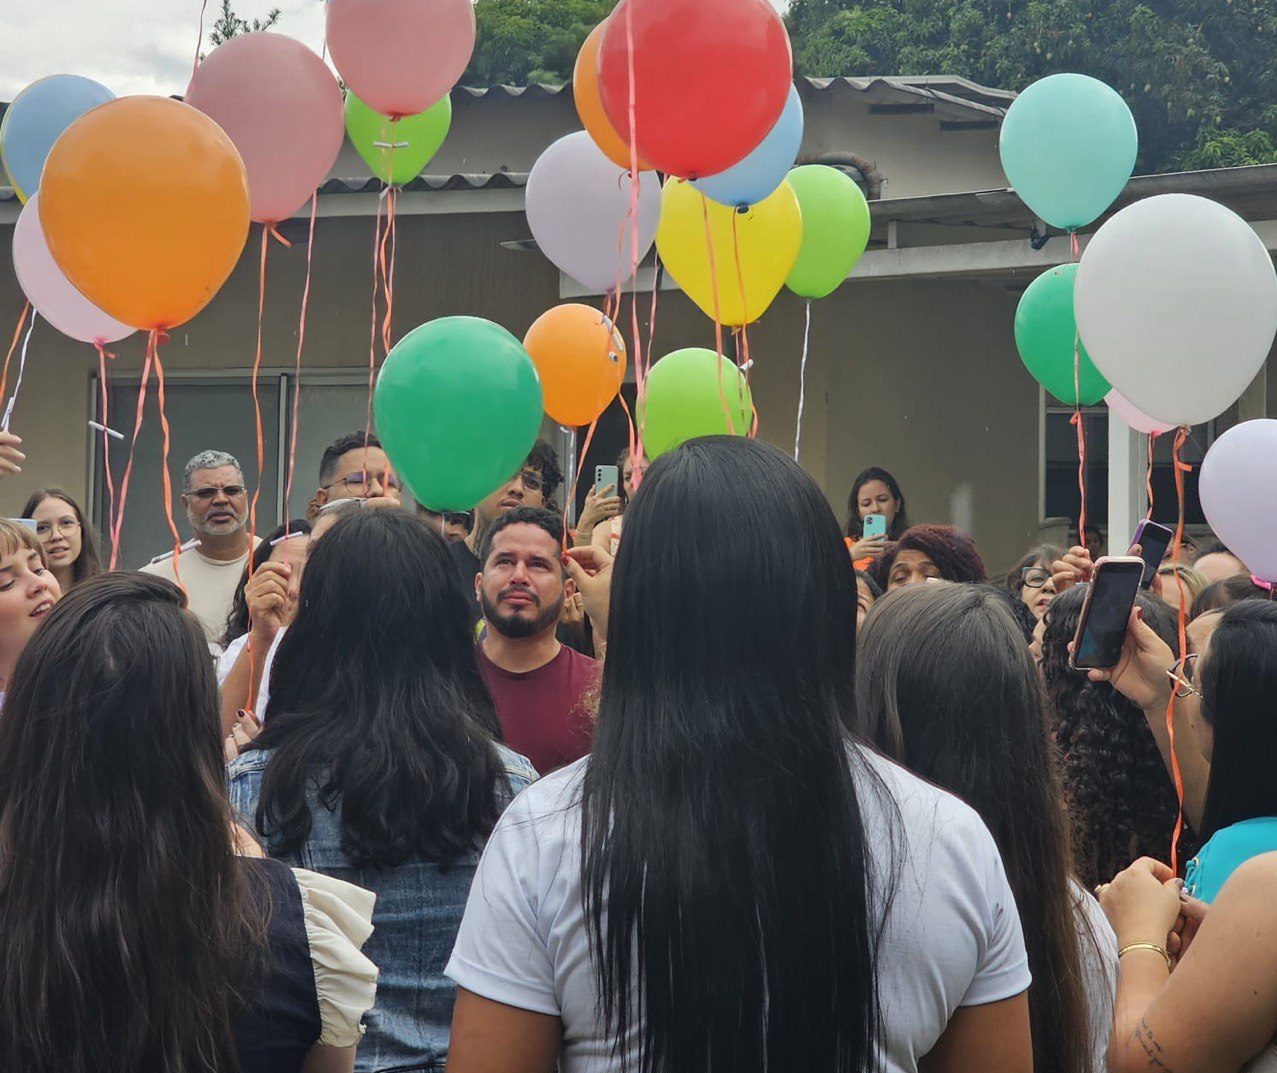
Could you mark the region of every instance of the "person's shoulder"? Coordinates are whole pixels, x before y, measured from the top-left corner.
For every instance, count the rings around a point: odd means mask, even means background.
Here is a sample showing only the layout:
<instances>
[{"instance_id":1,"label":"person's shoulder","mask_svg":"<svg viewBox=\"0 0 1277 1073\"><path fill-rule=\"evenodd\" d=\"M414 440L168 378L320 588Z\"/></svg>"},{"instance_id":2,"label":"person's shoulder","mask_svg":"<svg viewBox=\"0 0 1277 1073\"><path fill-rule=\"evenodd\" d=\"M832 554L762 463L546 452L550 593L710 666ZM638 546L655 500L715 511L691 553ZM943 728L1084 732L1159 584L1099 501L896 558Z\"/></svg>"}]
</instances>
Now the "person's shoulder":
<instances>
[{"instance_id":1,"label":"person's shoulder","mask_svg":"<svg viewBox=\"0 0 1277 1073\"><path fill-rule=\"evenodd\" d=\"M520 793L502 817L500 826L530 825L538 830L565 827L564 820L574 817L579 811L583 781L589 758L588 756L533 781Z\"/></svg>"},{"instance_id":2,"label":"person's shoulder","mask_svg":"<svg viewBox=\"0 0 1277 1073\"><path fill-rule=\"evenodd\" d=\"M270 750L262 749L250 749L231 760L227 767L228 780L233 783L246 781L257 778L263 773L268 763L270 755Z\"/></svg>"},{"instance_id":3,"label":"person's shoulder","mask_svg":"<svg viewBox=\"0 0 1277 1073\"><path fill-rule=\"evenodd\" d=\"M869 782L880 792L885 792L898 809L907 827L923 824L928 827L955 827L960 830L987 830L978 813L954 794L920 777L894 761L864 745L853 745L851 748L870 776Z\"/></svg>"},{"instance_id":4,"label":"person's shoulder","mask_svg":"<svg viewBox=\"0 0 1277 1073\"><path fill-rule=\"evenodd\" d=\"M512 794L516 795L528 785L538 780L539 776L535 768L527 758L500 743L495 743L497 754L511 787Z\"/></svg>"},{"instance_id":5,"label":"person's shoulder","mask_svg":"<svg viewBox=\"0 0 1277 1073\"><path fill-rule=\"evenodd\" d=\"M572 648L566 644L562 644L561 651L573 670L581 671L591 674L596 674L601 667L601 662Z\"/></svg>"}]
</instances>

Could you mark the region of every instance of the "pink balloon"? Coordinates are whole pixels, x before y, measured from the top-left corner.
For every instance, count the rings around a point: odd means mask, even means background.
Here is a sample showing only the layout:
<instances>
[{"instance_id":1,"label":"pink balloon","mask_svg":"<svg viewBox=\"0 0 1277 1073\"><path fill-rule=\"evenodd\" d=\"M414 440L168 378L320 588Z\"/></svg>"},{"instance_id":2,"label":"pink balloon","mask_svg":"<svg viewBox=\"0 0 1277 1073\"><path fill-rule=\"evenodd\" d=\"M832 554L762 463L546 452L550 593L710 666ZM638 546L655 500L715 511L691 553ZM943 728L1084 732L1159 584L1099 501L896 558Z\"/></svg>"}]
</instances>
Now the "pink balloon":
<instances>
[{"instance_id":1,"label":"pink balloon","mask_svg":"<svg viewBox=\"0 0 1277 1073\"><path fill-rule=\"evenodd\" d=\"M344 134L344 102L338 83L320 57L299 42L280 34L260 32L237 36L214 50L195 70L184 100L210 117L227 133L243 159L248 177L252 220L273 224L292 216L322 183L337 158Z\"/></svg>"},{"instance_id":2,"label":"pink balloon","mask_svg":"<svg viewBox=\"0 0 1277 1073\"><path fill-rule=\"evenodd\" d=\"M1173 430L1176 426L1157 421L1139 410L1113 388L1105 398L1109 410L1135 431L1147 434L1163 434Z\"/></svg>"},{"instance_id":3,"label":"pink balloon","mask_svg":"<svg viewBox=\"0 0 1277 1073\"><path fill-rule=\"evenodd\" d=\"M13 263L20 287L38 314L65 335L83 342L104 345L118 341L132 334L135 329L111 317L96 307L70 283L55 262L48 248L39 218L39 192L33 193L18 217L13 236Z\"/></svg>"},{"instance_id":4,"label":"pink balloon","mask_svg":"<svg viewBox=\"0 0 1277 1073\"><path fill-rule=\"evenodd\" d=\"M472 0L328 0L326 20L327 44L335 66L349 89L373 110L396 119L417 114L437 103L459 80L474 50L476 26Z\"/></svg>"}]
</instances>

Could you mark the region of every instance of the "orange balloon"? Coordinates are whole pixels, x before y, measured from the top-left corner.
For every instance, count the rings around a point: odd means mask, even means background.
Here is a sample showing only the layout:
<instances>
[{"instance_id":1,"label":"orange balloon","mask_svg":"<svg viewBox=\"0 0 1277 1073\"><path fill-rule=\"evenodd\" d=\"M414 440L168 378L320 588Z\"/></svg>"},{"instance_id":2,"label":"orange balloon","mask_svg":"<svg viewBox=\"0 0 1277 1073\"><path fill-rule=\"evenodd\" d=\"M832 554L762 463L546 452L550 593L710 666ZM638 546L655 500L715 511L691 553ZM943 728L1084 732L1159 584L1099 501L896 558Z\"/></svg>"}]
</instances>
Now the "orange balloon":
<instances>
[{"instance_id":1,"label":"orange balloon","mask_svg":"<svg viewBox=\"0 0 1277 1073\"><path fill-rule=\"evenodd\" d=\"M623 339L610 320L594 307L581 304L565 304L549 309L535 321L525 336L524 345L538 371L542 387L544 411L558 424L569 427L587 425L596 420L618 394L625 375L626 353Z\"/></svg>"},{"instance_id":2,"label":"orange balloon","mask_svg":"<svg viewBox=\"0 0 1277 1073\"><path fill-rule=\"evenodd\" d=\"M200 111L179 101L157 96L132 96L108 102L80 117L60 136L47 157L41 183L40 218L52 256L67 277L95 305L118 320L142 330L167 330L190 319L210 301L234 268L248 235L250 202L245 168L238 152L220 127Z\"/></svg>"},{"instance_id":3,"label":"orange balloon","mask_svg":"<svg viewBox=\"0 0 1277 1073\"><path fill-rule=\"evenodd\" d=\"M621 136L603 110L598 83L598 51L606 23L606 19L592 30L581 47L573 72L573 92L577 111L582 124L600 150L617 165L628 171L631 163L630 146ZM652 170L640 157L638 165L639 171Z\"/></svg>"}]
</instances>

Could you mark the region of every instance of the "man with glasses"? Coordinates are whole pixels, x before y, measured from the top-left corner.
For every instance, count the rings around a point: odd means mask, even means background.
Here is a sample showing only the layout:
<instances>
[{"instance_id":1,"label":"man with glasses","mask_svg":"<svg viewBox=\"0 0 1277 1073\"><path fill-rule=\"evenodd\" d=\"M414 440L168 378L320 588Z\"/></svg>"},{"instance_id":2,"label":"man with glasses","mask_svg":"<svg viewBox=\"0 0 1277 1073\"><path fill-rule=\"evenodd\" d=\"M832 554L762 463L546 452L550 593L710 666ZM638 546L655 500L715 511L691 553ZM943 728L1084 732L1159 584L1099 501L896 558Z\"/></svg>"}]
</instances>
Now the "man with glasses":
<instances>
[{"instance_id":1,"label":"man with glasses","mask_svg":"<svg viewBox=\"0 0 1277 1073\"><path fill-rule=\"evenodd\" d=\"M154 559L142 572L178 582L186 591L190 610L198 617L211 644L217 642L224 630L237 586L250 553L258 538L251 545L246 527L249 512L248 497L240 464L235 457L223 451L205 450L186 463L181 500L195 538L175 558L171 551Z\"/></svg>"},{"instance_id":2,"label":"man with glasses","mask_svg":"<svg viewBox=\"0 0 1277 1073\"><path fill-rule=\"evenodd\" d=\"M319 486L309 505L308 518L313 521L327 503L343 499L361 499L366 507L397 507L401 504L400 482L392 472L389 460L376 436L365 432L355 432L338 439L325 450L320 463Z\"/></svg>"}]
</instances>

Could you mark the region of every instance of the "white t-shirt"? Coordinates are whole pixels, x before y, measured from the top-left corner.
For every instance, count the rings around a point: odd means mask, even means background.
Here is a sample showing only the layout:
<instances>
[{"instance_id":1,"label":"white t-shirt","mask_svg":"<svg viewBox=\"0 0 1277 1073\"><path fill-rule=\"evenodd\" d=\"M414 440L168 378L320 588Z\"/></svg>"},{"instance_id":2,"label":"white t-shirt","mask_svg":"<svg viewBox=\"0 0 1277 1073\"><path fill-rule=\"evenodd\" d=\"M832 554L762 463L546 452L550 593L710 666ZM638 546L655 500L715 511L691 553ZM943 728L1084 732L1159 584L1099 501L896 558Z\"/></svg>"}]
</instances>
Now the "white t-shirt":
<instances>
[{"instance_id":1,"label":"white t-shirt","mask_svg":"<svg viewBox=\"0 0 1277 1073\"><path fill-rule=\"evenodd\" d=\"M867 750L859 750L898 808L894 859L898 877L879 948L878 971L884 1033L880 1048L887 1073L911 1073L940 1037L957 1007L999 1001L1025 992L1031 981L1018 914L993 838L976 813L958 799ZM562 1018L563 1030L561 1073L602 1073L620 1068L598 1015L595 977L591 966L581 890L579 793L588 757L529 786L505 812L490 838L474 880L460 931L446 974L466 990L504 1004ZM857 785L873 875L887 875L891 812L874 780L858 772Z\"/></svg>"},{"instance_id":2,"label":"white t-shirt","mask_svg":"<svg viewBox=\"0 0 1277 1073\"><path fill-rule=\"evenodd\" d=\"M1075 921L1077 926L1081 970L1092 1032L1092 1059L1090 1067L1095 1073L1107 1073L1106 1053L1111 1031L1118 970L1118 950L1116 936L1097 900L1075 881L1071 881Z\"/></svg>"},{"instance_id":3,"label":"white t-shirt","mask_svg":"<svg viewBox=\"0 0 1277 1073\"><path fill-rule=\"evenodd\" d=\"M188 548L175 559L171 558L142 567L141 572L180 584L186 591L189 609L199 620L209 641L219 644L225 632L236 589L244 571L248 558L248 553L229 561L213 560L201 554L198 548ZM260 538L255 538L254 548L260 543Z\"/></svg>"},{"instance_id":4,"label":"white t-shirt","mask_svg":"<svg viewBox=\"0 0 1277 1073\"><path fill-rule=\"evenodd\" d=\"M274 659L281 640L288 627L284 626L277 633L270 646L265 653L261 680L255 705L255 713L259 723L263 719L270 693L269 682ZM249 636L245 634L231 642L218 658L216 671L219 687L223 685L233 667L245 650Z\"/></svg>"}]
</instances>

